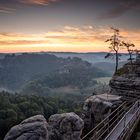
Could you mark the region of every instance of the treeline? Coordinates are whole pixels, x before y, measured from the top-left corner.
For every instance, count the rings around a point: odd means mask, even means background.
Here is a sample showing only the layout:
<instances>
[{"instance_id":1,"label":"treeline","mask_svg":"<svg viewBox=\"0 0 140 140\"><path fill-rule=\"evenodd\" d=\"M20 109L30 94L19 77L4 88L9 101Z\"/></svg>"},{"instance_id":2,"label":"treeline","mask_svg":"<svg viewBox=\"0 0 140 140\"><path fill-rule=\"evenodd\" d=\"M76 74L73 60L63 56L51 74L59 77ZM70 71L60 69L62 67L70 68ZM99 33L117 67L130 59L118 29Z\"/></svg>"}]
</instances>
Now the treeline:
<instances>
[{"instance_id":1,"label":"treeline","mask_svg":"<svg viewBox=\"0 0 140 140\"><path fill-rule=\"evenodd\" d=\"M11 127L19 123L23 120L31 116L38 114L43 114L46 118L47 119L52 115L58 113L68 112L73 111L78 113L81 111L81 107L82 107L81 101L83 101L83 97L78 95L68 95L56 97L46 97L34 95L27 95L15 94L11 94L7 92L1 92L0 95L0 140L2 140L5 135Z\"/></svg>"}]
</instances>

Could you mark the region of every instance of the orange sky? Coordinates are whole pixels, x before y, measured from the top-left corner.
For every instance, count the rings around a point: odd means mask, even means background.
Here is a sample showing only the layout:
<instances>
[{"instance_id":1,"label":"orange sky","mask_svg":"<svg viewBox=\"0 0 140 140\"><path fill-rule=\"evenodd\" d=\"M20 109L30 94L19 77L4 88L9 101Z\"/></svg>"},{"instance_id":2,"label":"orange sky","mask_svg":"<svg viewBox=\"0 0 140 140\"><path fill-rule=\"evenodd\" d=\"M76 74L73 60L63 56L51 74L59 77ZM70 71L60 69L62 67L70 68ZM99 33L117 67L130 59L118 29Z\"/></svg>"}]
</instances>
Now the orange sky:
<instances>
[{"instance_id":1,"label":"orange sky","mask_svg":"<svg viewBox=\"0 0 140 140\"><path fill-rule=\"evenodd\" d=\"M104 51L108 51L108 45L105 41L111 34L112 36L112 32L109 27L96 27L92 26L88 26L76 27L66 26L61 29L57 30L50 31L39 34L12 33L10 32L0 33L0 51L1 53L28 52L32 52L46 51L50 51L77 52L91 52ZM123 38L121 39L125 40L130 41L135 44L136 48L140 50L140 30L132 30L120 29L120 33Z\"/></svg>"}]
</instances>

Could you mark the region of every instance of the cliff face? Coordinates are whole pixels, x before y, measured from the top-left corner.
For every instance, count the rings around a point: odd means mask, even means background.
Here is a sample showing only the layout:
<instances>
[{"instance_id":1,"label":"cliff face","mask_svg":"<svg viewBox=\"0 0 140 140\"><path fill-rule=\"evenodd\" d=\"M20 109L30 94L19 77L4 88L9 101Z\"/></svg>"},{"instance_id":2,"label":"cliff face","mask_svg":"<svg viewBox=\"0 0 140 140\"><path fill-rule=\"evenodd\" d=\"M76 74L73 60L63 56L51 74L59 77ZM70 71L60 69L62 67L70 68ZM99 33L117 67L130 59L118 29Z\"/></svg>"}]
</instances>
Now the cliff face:
<instances>
[{"instance_id":1,"label":"cliff face","mask_svg":"<svg viewBox=\"0 0 140 140\"><path fill-rule=\"evenodd\" d=\"M140 94L140 55L138 55L136 59L137 60L132 63L133 64L129 63L126 64L116 72L110 81L111 93L112 94L116 94L121 96L125 98L138 98L138 97Z\"/></svg>"}]
</instances>

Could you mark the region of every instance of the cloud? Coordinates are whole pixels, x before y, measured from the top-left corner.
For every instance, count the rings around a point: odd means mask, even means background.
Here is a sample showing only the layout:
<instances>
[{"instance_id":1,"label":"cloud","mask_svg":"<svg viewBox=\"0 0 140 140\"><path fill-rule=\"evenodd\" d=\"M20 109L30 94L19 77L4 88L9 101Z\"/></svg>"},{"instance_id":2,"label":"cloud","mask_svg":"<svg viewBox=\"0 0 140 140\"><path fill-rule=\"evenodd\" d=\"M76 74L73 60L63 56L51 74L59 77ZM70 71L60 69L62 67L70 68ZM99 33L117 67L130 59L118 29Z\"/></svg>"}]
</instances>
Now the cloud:
<instances>
[{"instance_id":1,"label":"cloud","mask_svg":"<svg viewBox=\"0 0 140 140\"><path fill-rule=\"evenodd\" d=\"M70 26L65 26L64 28L57 30L49 31L45 33L39 34L30 34L10 33L0 33L0 51L2 52L6 51L6 47L8 51L12 51L10 52L19 51L17 52L24 51L52 51L82 51L86 52L91 51L108 51L108 44L104 41L109 38L113 33L109 27L101 26L93 26L89 25L89 26L76 27ZM120 33L123 37L124 40L132 41L136 46L139 50L140 44L140 30L134 30L120 29Z\"/></svg>"},{"instance_id":2,"label":"cloud","mask_svg":"<svg viewBox=\"0 0 140 140\"><path fill-rule=\"evenodd\" d=\"M56 2L58 0L16 0L20 3L32 5L47 5L52 2Z\"/></svg>"},{"instance_id":3,"label":"cloud","mask_svg":"<svg viewBox=\"0 0 140 140\"><path fill-rule=\"evenodd\" d=\"M94 27L90 25L91 26L75 27L69 26L65 26L64 28L57 30L55 30L40 34L28 34L8 33L0 33L0 43L1 49L0 47L0 52L10 52L30 51L46 51L44 50L51 51L84 51L88 50L87 51L99 49L99 48L104 40L100 38L97 36L97 32ZM99 31L98 29L98 33L99 35ZM88 49L87 47L88 45Z\"/></svg>"},{"instance_id":4,"label":"cloud","mask_svg":"<svg viewBox=\"0 0 140 140\"><path fill-rule=\"evenodd\" d=\"M7 7L3 5L0 5L0 13L6 13L7 14L12 13L17 9L13 8Z\"/></svg>"},{"instance_id":5,"label":"cloud","mask_svg":"<svg viewBox=\"0 0 140 140\"><path fill-rule=\"evenodd\" d=\"M26 45L31 45L36 44L49 43L46 41L41 41L43 40L38 41L32 40L31 41L27 40L18 40L20 41L16 40L18 41L15 40L13 41L0 41L0 45L17 45L21 46Z\"/></svg>"},{"instance_id":6,"label":"cloud","mask_svg":"<svg viewBox=\"0 0 140 140\"><path fill-rule=\"evenodd\" d=\"M122 0L120 1L118 0L118 3L114 5L116 5L115 8L113 3L112 3L114 8L111 9L107 11L103 14L102 14L97 18L102 19L110 19L117 18L121 16L127 12L133 9L134 10L140 10L140 1L138 0Z\"/></svg>"},{"instance_id":7,"label":"cloud","mask_svg":"<svg viewBox=\"0 0 140 140\"><path fill-rule=\"evenodd\" d=\"M45 6L51 3L59 1L60 0L6 0L8 1L4 1L0 2L0 13L7 13L7 14L15 12L16 9L20 8L24 5L28 5L32 6L30 5L35 6L40 5L41 6Z\"/></svg>"}]
</instances>

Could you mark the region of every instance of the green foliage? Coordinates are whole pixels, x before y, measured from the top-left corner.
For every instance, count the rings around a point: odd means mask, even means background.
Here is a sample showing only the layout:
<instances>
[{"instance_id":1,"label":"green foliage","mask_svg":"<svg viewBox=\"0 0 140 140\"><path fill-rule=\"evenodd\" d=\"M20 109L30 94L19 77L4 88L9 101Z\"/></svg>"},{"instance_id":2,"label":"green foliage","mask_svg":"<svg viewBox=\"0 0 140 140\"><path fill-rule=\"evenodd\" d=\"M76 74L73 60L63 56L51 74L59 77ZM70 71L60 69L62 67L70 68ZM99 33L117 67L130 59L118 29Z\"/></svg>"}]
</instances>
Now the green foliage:
<instances>
[{"instance_id":1,"label":"green foliage","mask_svg":"<svg viewBox=\"0 0 140 140\"><path fill-rule=\"evenodd\" d=\"M128 68L125 64L122 68L118 69L115 73L115 75L120 76L129 72Z\"/></svg>"},{"instance_id":2,"label":"green foliage","mask_svg":"<svg viewBox=\"0 0 140 140\"><path fill-rule=\"evenodd\" d=\"M75 111L78 113L80 112L81 108L81 101L85 100L84 99L81 95L70 95L68 96L63 94L58 96L50 97L44 96L30 95L12 94L5 92L1 92L0 95L0 140L2 140L5 135L11 127L17 124L18 124L23 120L29 117L34 115L41 114L45 116L47 120L51 115L58 113L61 113Z\"/></svg>"},{"instance_id":3,"label":"green foliage","mask_svg":"<svg viewBox=\"0 0 140 140\"><path fill-rule=\"evenodd\" d=\"M46 92L50 92L49 88L58 88L68 86L81 88L96 84L96 81L92 80L94 74L93 72L89 70L88 72L86 69L86 71L79 69L74 71L75 70L70 71L67 73L55 73L47 76L39 80L36 80L30 83L30 85L28 85L28 88L30 88L30 90L34 89L34 92L41 92L42 90L42 94L45 89Z\"/></svg>"}]
</instances>

